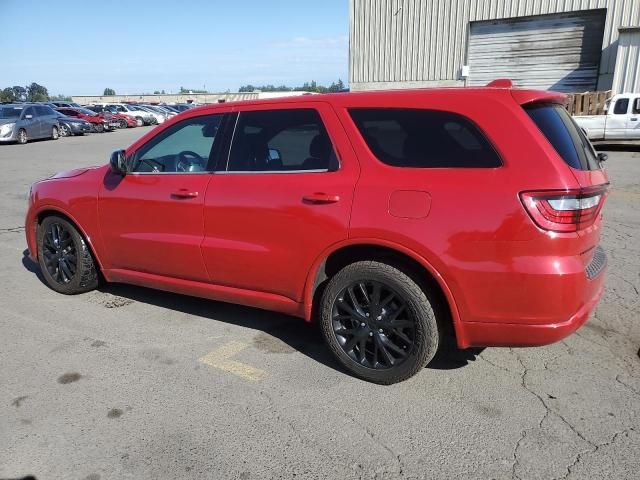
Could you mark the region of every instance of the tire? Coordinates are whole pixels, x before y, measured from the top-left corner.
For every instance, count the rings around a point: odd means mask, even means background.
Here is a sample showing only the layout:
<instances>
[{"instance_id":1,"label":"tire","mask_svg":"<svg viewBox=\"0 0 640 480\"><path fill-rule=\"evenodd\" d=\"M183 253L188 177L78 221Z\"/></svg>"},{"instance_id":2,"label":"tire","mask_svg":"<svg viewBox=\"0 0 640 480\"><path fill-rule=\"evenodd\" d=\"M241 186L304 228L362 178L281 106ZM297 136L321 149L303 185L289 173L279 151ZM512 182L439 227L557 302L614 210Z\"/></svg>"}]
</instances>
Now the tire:
<instances>
[{"instance_id":1,"label":"tire","mask_svg":"<svg viewBox=\"0 0 640 480\"><path fill-rule=\"evenodd\" d=\"M128 124L126 120L124 119L120 119L118 123L119 123L119 128L122 129L126 129L128 126Z\"/></svg>"},{"instance_id":2,"label":"tire","mask_svg":"<svg viewBox=\"0 0 640 480\"><path fill-rule=\"evenodd\" d=\"M52 215L45 217L37 229L37 237L38 259L41 271L47 285L52 289L60 293L71 295L85 292L95 289L98 285L98 274L95 262L88 245L75 226L60 216ZM75 258L75 268L73 268L73 258Z\"/></svg>"},{"instance_id":3,"label":"tire","mask_svg":"<svg viewBox=\"0 0 640 480\"><path fill-rule=\"evenodd\" d=\"M60 136L58 127L54 126L53 126L52 130L51 139L54 140L58 140Z\"/></svg>"},{"instance_id":4,"label":"tire","mask_svg":"<svg viewBox=\"0 0 640 480\"><path fill-rule=\"evenodd\" d=\"M28 141L27 135L25 129L20 129L18 132L17 138L16 139L17 143L23 145L27 143Z\"/></svg>"},{"instance_id":5,"label":"tire","mask_svg":"<svg viewBox=\"0 0 640 480\"><path fill-rule=\"evenodd\" d=\"M140 127L142 127L144 125L144 121L142 117L135 117L137 126Z\"/></svg>"},{"instance_id":6,"label":"tire","mask_svg":"<svg viewBox=\"0 0 640 480\"><path fill-rule=\"evenodd\" d=\"M68 137L72 136L72 133L69 126L64 124L61 124L60 127L60 136L63 137Z\"/></svg>"},{"instance_id":7,"label":"tire","mask_svg":"<svg viewBox=\"0 0 640 480\"><path fill-rule=\"evenodd\" d=\"M96 123L98 124L94 124L94 131L98 133L103 133L105 129L104 130L104 125L101 123Z\"/></svg>"},{"instance_id":8,"label":"tire","mask_svg":"<svg viewBox=\"0 0 640 480\"><path fill-rule=\"evenodd\" d=\"M374 383L390 385L410 378L429 363L437 352L440 341L440 335L434 311L426 293L412 278L394 266L376 261L359 261L345 267L330 279L322 295L319 310L321 331L326 342L338 362L355 376ZM378 299L376 304L376 288Z\"/></svg>"}]
</instances>

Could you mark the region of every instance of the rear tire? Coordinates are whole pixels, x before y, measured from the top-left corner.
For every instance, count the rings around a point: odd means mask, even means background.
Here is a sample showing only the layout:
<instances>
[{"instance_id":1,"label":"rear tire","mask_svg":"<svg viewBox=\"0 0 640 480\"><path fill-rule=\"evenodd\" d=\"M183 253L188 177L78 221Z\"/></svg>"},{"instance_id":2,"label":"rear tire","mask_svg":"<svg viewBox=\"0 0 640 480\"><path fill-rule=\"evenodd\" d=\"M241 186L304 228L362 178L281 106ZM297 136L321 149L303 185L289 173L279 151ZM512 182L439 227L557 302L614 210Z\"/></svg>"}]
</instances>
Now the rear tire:
<instances>
[{"instance_id":1,"label":"rear tire","mask_svg":"<svg viewBox=\"0 0 640 480\"><path fill-rule=\"evenodd\" d=\"M336 359L350 372L359 378L376 383L388 385L408 379L424 367L435 355L440 342L440 335L434 311L426 293L412 278L396 267L376 261L361 261L346 266L330 279L322 295L319 312L321 329L325 340Z\"/></svg>"},{"instance_id":2,"label":"rear tire","mask_svg":"<svg viewBox=\"0 0 640 480\"><path fill-rule=\"evenodd\" d=\"M55 215L44 217L37 229L37 237L38 259L41 271L47 285L52 289L60 293L71 295L85 292L95 289L98 285L98 274L95 262L88 245L76 227L62 217Z\"/></svg>"},{"instance_id":3,"label":"rear tire","mask_svg":"<svg viewBox=\"0 0 640 480\"><path fill-rule=\"evenodd\" d=\"M18 132L16 141L18 142L16 143L23 145L27 143L28 141L27 135L25 129L20 129Z\"/></svg>"},{"instance_id":4,"label":"rear tire","mask_svg":"<svg viewBox=\"0 0 640 480\"><path fill-rule=\"evenodd\" d=\"M136 117L136 123L138 127L142 127L144 125L144 121L142 117Z\"/></svg>"}]
</instances>

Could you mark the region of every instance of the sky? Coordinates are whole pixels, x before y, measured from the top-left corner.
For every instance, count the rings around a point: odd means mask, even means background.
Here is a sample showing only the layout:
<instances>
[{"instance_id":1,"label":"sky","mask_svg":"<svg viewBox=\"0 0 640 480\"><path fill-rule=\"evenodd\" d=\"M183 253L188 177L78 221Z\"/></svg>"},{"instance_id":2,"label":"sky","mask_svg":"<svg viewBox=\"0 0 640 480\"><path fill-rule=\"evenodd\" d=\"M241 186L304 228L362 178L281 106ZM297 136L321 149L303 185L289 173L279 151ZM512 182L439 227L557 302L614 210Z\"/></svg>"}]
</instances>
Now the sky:
<instances>
[{"instance_id":1,"label":"sky","mask_svg":"<svg viewBox=\"0 0 640 480\"><path fill-rule=\"evenodd\" d=\"M4 46L0 59L0 88L36 82L47 87L50 94L81 95L100 95L107 86L119 94L148 93L157 90L176 93L181 87L213 91L236 91L242 85L285 84L293 87L312 80L327 85L339 78L348 83L348 0L245 0L239 1L207 0L120 0L47 2L43 0L0 0L0 44Z\"/></svg>"}]
</instances>

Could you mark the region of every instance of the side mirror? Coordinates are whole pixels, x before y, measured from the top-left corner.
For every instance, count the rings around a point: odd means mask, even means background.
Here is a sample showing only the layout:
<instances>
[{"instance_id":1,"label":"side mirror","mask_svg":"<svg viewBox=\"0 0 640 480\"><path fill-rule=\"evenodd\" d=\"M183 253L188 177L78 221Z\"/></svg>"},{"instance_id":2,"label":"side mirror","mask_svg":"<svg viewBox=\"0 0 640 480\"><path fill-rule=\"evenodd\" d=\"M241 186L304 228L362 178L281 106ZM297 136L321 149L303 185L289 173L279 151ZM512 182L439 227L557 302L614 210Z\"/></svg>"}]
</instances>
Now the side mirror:
<instances>
[{"instance_id":1,"label":"side mirror","mask_svg":"<svg viewBox=\"0 0 640 480\"><path fill-rule=\"evenodd\" d=\"M128 167L126 155L124 150L115 150L111 155L110 159L110 163L111 171L116 174L125 176L129 168Z\"/></svg>"},{"instance_id":2,"label":"side mirror","mask_svg":"<svg viewBox=\"0 0 640 480\"><path fill-rule=\"evenodd\" d=\"M23 117L27 120L29 120L33 118L33 115L29 114L28 114Z\"/></svg>"},{"instance_id":3,"label":"side mirror","mask_svg":"<svg viewBox=\"0 0 640 480\"><path fill-rule=\"evenodd\" d=\"M597 154L599 162L603 162L607 160L609 155L603 152L600 152Z\"/></svg>"}]
</instances>

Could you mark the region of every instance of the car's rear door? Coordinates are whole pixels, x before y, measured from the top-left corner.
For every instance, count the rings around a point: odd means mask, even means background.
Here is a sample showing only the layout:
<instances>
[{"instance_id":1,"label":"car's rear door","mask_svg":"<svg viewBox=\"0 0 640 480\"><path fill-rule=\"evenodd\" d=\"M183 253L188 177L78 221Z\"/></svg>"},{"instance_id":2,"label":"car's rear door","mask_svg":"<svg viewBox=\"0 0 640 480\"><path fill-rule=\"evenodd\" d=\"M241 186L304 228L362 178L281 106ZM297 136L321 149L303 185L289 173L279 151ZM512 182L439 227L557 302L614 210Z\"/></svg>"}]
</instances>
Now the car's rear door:
<instances>
[{"instance_id":1,"label":"car's rear door","mask_svg":"<svg viewBox=\"0 0 640 480\"><path fill-rule=\"evenodd\" d=\"M354 186L359 173L359 168L349 142L331 106L322 102L284 103L280 104L244 105L236 107L235 127L230 128L230 145L228 158L212 178L207 194L204 211L205 235L203 246L203 257L212 282L226 286L281 295L298 302L301 298L306 277L312 264L329 246L347 238Z\"/></svg>"},{"instance_id":2,"label":"car's rear door","mask_svg":"<svg viewBox=\"0 0 640 480\"><path fill-rule=\"evenodd\" d=\"M127 152L132 171L123 177L109 172L105 176L98 203L98 213L101 231L107 255L108 268L149 273L164 276L205 282L209 280L202 258L200 247L203 237L203 207L207 187L212 176L210 172L210 155L217 138L217 129L223 115L216 114L188 118L165 129L134 150Z\"/></svg>"},{"instance_id":3,"label":"car's rear door","mask_svg":"<svg viewBox=\"0 0 640 480\"><path fill-rule=\"evenodd\" d=\"M627 123L626 138L629 140L640 140L640 96L636 96L635 98L632 98L631 114Z\"/></svg>"},{"instance_id":4,"label":"car's rear door","mask_svg":"<svg viewBox=\"0 0 640 480\"><path fill-rule=\"evenodd\" d=\"M38 116L33 106L29 106L24 110L22 118L22 126L25 130L29 139L40 138L41 136L41 127Z\"/></svg>"}]
</instances>

